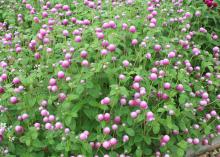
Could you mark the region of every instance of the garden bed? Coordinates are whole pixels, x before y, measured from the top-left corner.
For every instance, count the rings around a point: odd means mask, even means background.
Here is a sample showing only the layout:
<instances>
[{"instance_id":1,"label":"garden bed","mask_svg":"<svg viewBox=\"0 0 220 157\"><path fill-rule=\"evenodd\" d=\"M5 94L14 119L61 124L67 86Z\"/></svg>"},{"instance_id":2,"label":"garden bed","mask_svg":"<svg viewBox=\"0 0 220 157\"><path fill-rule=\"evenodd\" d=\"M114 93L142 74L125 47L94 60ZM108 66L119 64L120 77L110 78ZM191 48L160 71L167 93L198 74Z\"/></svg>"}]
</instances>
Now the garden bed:
<instances>
[{"instance_id":1,"label":"garden bed","mask_svg":"<svg viewBox=\"0 0 220 157\"><path fill-rule=\"evenodd\" d=\"M0 156L13 157L19 156L25 157L167 157L218 156L220 145L217 138L220 133L220 50L220 31L219 0L128 0L122 1L98 0L3 0L0 3L0 143Z\"/></svg>"}]
</instances>

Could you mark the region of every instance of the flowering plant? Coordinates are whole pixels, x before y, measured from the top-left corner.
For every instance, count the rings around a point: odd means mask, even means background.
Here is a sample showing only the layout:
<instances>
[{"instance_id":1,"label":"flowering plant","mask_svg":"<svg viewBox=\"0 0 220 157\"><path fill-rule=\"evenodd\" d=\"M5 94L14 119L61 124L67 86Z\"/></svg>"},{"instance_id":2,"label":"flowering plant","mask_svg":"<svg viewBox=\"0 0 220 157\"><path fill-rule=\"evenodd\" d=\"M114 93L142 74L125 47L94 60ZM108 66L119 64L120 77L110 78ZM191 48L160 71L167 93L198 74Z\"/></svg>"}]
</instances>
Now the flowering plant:
<instances>
[{"instance_id":1,"label":"flowering plant","mask_svg":"<svg viewBox=\"0 0 220 157\"><path fill-rule=\"evenodd\" d=\"M209 145L214 137L220 132L219 114L220 98L219 87L220 83L219 62L220 46L219 37L220 31L218 27L220 19L218 15L219 8L214 1L205 1L207 5L211 2L213 9L204 8L202 1L165 0L150 0L104 1L98 0L70 1L66 0L36 1L23 0L21 1L12 1L2 2L0 13L0 42L0 109L1 113L0 138L1 152L3 156L41 157L45 156L78 157L102 156L106 157L125 156L144 157L148 156L165 157L171 156L178 157L184 157L188 147L194 145L196 150L199 144Z\"/></svg>"}]
</instances>

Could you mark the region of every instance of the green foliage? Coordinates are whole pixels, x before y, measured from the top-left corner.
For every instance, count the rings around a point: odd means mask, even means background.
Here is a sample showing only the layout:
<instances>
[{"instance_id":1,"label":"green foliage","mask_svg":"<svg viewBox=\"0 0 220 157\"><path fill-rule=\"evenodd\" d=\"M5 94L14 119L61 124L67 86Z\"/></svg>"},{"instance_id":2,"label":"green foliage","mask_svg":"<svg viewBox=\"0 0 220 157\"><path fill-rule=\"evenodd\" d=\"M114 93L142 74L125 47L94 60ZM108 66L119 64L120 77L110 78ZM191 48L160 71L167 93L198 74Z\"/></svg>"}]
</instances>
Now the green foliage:
<instances>
[{"instance_id":1,"label":"green foliage","mask_svg":"<svg viewBox=\"0 0 220 157\"><path fill-rule=\"evenodd\" d=\"M0 80L0 88L3 87L5 91L0 94L0 105L8 110L0 112L1 127L6 129L0 136L1 155L12 157L18 156L25 157L52 157L77 155L81 154L87 157L96 155L103 156L107 154L112 157L117 157L119 153L139 157L153 156L158 150L163 155L168 154L175 157L183 157L191 145L186 142L187 138L197 138L201 140L211 134L216 135L216 127L219 123L217 117L212 116L209 121L204 117L214 109L218 114L220 104L218 98L220 81L219 76L220 67L218 57L214 57L213 47L220 45L220 40L213 40L213 34L220 36L220 23L219 8L206 8L202 1L184 1L182 5L177 7L170 1L160 1L160 7L155 7L157 24L155 28L149 27L147 4L145 0L137 0L132 4L127 4L123 1L115 4L110 1L102 1L102 9L89 8L81 0L76 4L69 0L51 0L51 5L48 10L42 8L47 6L46 2L35 0L26 0L37 12L31 14L27 5L20 0L2 0L0 6L0 76L6 73L8 77L6 80ZM114 21L117 27L113 29L102 29L105 39L111 44L116 45L116 50L105 55L100 55L101 50L109 48L102 46L102 41L97 38L97 29L101 28L105 22ZM57 117L49 123L55 128L58 121L62 124L62 129L47 129L45 119L50 117L40 115L42 109L46 109L50 115ZM102 148L92 149L90 142L103 144L104 141L108 141L113 138L117 139L117 144L108 149ZM66 16L66 11L58 10L56 14L52 14L51 10L58 2L69 6L72 12L71 16ZM203 110L198 112L202 98L198 93L202 91L208 93L208 101ZM48 44L39 39L39 31L44 27L49 33L45 36L50 40ZM71 54L70 64L69 68L63 68L61 64L67 53ZM147 92L141 96L141 88L134 89L134 79L138 75L143 79L137 84ZM157 68L157 76L164 72L164 76L160 76L154 81L150 80L149 76L152 72L152 68ZM185 39L190 33L194 32L189 41L189 48L181 46L180 41ZM50 78L55 78L58 90L54 92L49 89ZM71 33L76 30L81 33L82 43L75 42L75 36ZM185 19L181 22L169 22L173 19L181 19L187 11L191 13L191 17ZM4 43L5 34L12 33L12 43L8 45ZM98 115L110 113L110 120L98 121ZM161 146L161 140L165 134L171 138L165 146ZM111 128L115 123L114 118L119 115L122 121L117 124L117 131ZM86 140L80 140L80 136L86 129L89 133ZM146 115L150 110L154 115L155 120L149 121ZM169 65L155 65L168 57ZM29 43L34 40L38 43L35 49L31 50ZM192 50L196 46L200 51L200 56L193 55ZM155 52L154 47L157 43L162 46L161 52ZM65 73L65 79L59 79L57 75L60 70ZM19 101L15 104L10 103L10 98L15 95ZM147 109L140 108L140 101L145 101L148 105ZM178 84L182 84L184 88L183 93L175 89ZM137 32L132 33L128 30L131 25L136 26ZM103 105L102 100L107 96L111 103ZM17 120L26 112L29 117L25 120ZM16 76L22 81L17 85L12 83ZM169 82L172 87L168 90L163 87L165 82ZM109 127L112 131L108 134L102 133L105 127ZM92 23L88 25L77 24L87 19ZM88 52L88 56L83 58L79 55L84 50ZM16 126L22 126L24 130L20 133L15 130ZM82 67L82 60L88 60L88 67ZM131 44L132 39L138 39L138 45L135 46ZM16 44L22 48L22 52L15 52ZM53 19L55 24L48 28L48 21ZM175 51L175 57L169 59L168 54ZM15 92L19 85L25 88L20 92ZM48 17L42 19L42 13L48 11ZM130 116L132 111L138 113L136 118ZM129 63L128 68L122 65L126 59ZM206 29L207 33L198 32L201 27ZM66 38L63 34L63 30L67 30L69 34ZM160 92L167 95L168 99L159 96ZM77 23L70 22L72 17L77 18ZM64 19L68 20L68 25L61 25ZM128 29L122 30L124 22L128 25ZM123 141L125 134L130 138L127 142ZM200 11L202 16L195 16L195 11ZM41 105L43 100L47 100L47 106ZM151 58L146 60L146 53L151 54ZM39 23L34 22L34 18L39 17ZM7 68L2 68L3 62L7 63ZM18 14L22 15L22 21L18 20ZM40 59L36 59L37 52L41 55ZM199 124L199 129L193 128L195 124ZM36 122L40 124L39 128L35 127ZM64 92L65 100L60 98ZM135 103L139 104L131 105L136 96ZM75 52L70 52L70 48L74 48ZM189 67L185 66L187 62L191 63ZM194 69L199 66L199 71ZM5 154L3 150L9 150ZM125 105L121 102L125 100ZM70 128L70 132L65 130Z\"/></svg>"}]
</instances>

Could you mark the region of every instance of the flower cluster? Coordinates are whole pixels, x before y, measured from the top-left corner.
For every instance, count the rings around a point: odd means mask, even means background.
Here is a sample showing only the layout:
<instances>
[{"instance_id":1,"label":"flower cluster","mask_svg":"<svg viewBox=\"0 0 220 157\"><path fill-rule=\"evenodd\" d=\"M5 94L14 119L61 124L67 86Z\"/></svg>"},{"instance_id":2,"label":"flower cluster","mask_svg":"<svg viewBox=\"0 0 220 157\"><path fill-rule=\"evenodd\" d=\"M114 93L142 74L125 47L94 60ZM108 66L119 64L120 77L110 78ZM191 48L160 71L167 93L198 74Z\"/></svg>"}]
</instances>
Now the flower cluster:
<instances>
[{"instance_id":1,"label":"flower cluster","mask_svg":"<svg viewBox=\"0 0 220 157\"><path fill-rule=\"evenodd\" d=\"M203 0L204 3L210 8L214 8L218 7L218 3L213 0Z\"/></svg>"},{"instance_id":2,"label":"flower cluster","mask_svg":"<svg viewBox=\"0 0 220 157\"><path fill-rule=\"evenodd\" d=\"M220 18L215 10L205 10L203 1L165 0L104 0L63 1L51 0L25 0L19 1L11 0L4 3L3 14L0 18L0 34L0 116L1 119L0 132L1 155L22 156L101 157L140 157L144 156L167 157L171 156L183 157L189 147L212 144L212 139L220 134L220 114L219 110L220 96L220 72L219 63L220 50L218 22ZM217 7L217 3L213 0L204 0L208 7L213 8Z\"/></svg>"}]
</instances>

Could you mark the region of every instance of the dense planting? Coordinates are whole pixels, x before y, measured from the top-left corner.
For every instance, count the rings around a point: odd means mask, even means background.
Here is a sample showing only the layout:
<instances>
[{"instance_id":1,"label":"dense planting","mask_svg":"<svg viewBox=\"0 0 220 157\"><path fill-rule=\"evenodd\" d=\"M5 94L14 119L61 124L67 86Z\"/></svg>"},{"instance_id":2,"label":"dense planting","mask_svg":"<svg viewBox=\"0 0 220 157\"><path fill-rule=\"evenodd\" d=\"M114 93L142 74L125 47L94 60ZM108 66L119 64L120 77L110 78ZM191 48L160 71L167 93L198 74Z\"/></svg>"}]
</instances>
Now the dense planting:
<instances>
[{"instance_id":1,"label":"dense planting","mask_svg":"<svg viewBox=\"0 0 220 157\"><path fill-rule=\"evenodd\" d=\"M156 0L96 1L86 0L82 1L58 0L45 1L41 0L31 0L11 1L1 1L0 20L0 120L1 118L0 133L1 156L42 157L52 156L71 157L90 157L94 156L117 157L145 157L149 156L164 157L181 157L185 155L187 148L194 146L196 151L199 144L209 145L220 131L220 64L219 59L220 47L220 21L218 1L210 0L201 1L179 0Z\"/></svg>"}]
</instances>

